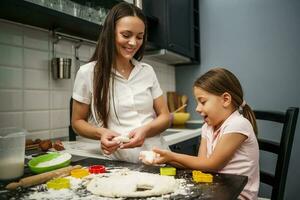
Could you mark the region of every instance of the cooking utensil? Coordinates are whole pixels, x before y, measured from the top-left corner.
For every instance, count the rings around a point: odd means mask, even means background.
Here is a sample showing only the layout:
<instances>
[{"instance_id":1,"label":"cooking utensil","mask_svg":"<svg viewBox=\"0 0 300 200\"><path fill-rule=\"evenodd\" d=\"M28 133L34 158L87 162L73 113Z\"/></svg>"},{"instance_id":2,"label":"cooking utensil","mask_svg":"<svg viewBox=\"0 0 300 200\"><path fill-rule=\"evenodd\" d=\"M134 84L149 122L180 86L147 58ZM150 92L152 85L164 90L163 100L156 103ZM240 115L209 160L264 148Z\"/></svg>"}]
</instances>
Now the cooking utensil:
<instances>
[{"instance_id":1,"label":"cooking utensil","mask_svg":"<svg viewBox=\"0 0 300 200\"><path fill-rule=\"evenodd\" d=\"M183 109L188 105L186 104L183 105L171 113L175 113Z\"/></svg>"},{"instance_id":2,"label":"cooking utensil","mask_svg":"<svg viewBox=\"0 0 300 200\"><path fill-rule=\"evenodd\" d=\"M69 175L71 170L76 169L82 168L82 166L81 165L78 165L74 166L70 166L52 171L36 175L28 177L22 179L18 182L13 182L7 185L6 188L6 189L13 190L19 187L23 187L24 188L40 184L45 183L45 182L57 177L67 176Z\"/></svg>"},{"instance_id":3,"label":"cooking utensil","mask_svg":"<svg viewBox=\"0 0 300 200\"><path fill-rule=\"evenodd\" d=\"M160 170L160 175L171 176L175 176L176 174L176 168L172 167L161 167Z\"/></svg>"},{"instance_id":4,"label":"cooking utensil","mask_svg":"<svg viewBox=\"0 0 300 200\"><path fill-rule=\"evenodd\" d=\"M187 104L188 100L188 96L184 95L182 95L181 98L181 104L183 105ZM181 111L184 112L185 112L185 106L184 109L183 107Z\"/></svg>"},{"instance_id":5,"label":"cooking utensil","mask_svg":"<svg viewBox=\"0 0 300 200\"><path fill-rule=\"evenodd\" d=\"M47 186L48 188L57 190L64 189L69 189L70 187L70 180L66 178L59 178L61 177L54 179L47 182Z\"/></svg>"},{"instance_id":6,"label":"cooking utensil","mask_svg":"<svg viewBox=\"0 0 300 200\"><path fill-rule=\"evenodd\" d=\"M65 58L57 57L52 59L52 73L53 79L70 79L71 75L71 67L72 59L70 58Z\"/></svg>"}]
</instances>

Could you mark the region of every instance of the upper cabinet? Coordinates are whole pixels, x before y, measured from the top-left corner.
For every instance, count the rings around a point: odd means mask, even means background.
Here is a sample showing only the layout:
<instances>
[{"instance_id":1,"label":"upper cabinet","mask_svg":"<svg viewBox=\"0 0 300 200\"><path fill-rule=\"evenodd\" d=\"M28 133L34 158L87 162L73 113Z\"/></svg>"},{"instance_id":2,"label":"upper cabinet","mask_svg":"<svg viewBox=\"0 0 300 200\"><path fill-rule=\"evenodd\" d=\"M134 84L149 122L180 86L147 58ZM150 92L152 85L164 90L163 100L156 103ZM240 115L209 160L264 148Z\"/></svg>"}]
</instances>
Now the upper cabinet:
<instances>
[{"instance_id":1,"label":"upper cabinet","mask_svg":"<svg viewBox=\"0 0 300 200\"><path fill-rule=\"evenodd\" d=\"M145 55L164 63L177 65L182 64L200 63L199 24L199 0L142 0L143 13L146 13L149 32ZM42 28L75 36L93 41L97 41L102 27L103 20L107 11L123 0L90 0L86 1L76 0L63 0L59 1L55 0L0 0L0 18Z\"/></svg>"},{"instance_id":2,"label":"upper cabinet","mask_svg":"<svg viewBox=\"0 0 300 200\"><path fill-rule=\"evenodd\" d=\"M42 28L49 30L53 30L67 34L84 38L93 41L97 41L101 28L101 17L105 18L105 11L109 10L114 5L121 1L115 0L87 1L75 1L63 0L59 1L51 0L38 0L34 1L26 0L0 0L0 18L25 24Z\"/></svg>"},{"instance_id":3,"label":"upper cabinet","mask_svg":"<svg viewBox=\"0 0 300 200\"><path fill-rule=\"evenodd\" d=\"M178 64L200 63L199 26L199 5L198 0L160 0L159 2L156 0L143 0L143 9L144 13L148 16L153 16L159 19L155 26L150 28L148 40L152 42L158 46L162 49L166 49L167 51L187 59L178 60Z\"/></svg>"}]
</instances>

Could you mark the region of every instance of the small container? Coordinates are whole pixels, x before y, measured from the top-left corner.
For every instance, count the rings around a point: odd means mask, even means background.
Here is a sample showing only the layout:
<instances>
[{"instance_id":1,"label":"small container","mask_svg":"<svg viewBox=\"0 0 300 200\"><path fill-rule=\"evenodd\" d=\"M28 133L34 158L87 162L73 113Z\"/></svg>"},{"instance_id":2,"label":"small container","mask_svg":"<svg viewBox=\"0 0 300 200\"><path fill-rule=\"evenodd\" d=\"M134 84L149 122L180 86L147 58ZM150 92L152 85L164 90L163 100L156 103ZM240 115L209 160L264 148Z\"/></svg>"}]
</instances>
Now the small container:
<instances>
[{"instance_id":1,"label":"small container","mask_svg":"<svg viewBox=\"0 0 300 200\"><path fill-rule=\"evenodd\" d=\"M71 67L72 59L70 58L53 58L52 61L52 73L53 79L70 79L71 77Z\"/></svg>"},{"instance_id":2,"label":"small container","mask_svg":"<svg viewBox=\"0 0 300 200\"><path fill-rule=\"evenodd\" d=\"M196 170L193 170L192 173L193 181L197 183L212 183L213 181L213 175L212 175L208 173L204 173L200 171Z\"/></svg>"},{"instance_id":3,"label":"small container","mask_svg":"<svg viewBox=\"0 0 300 200\"><path fill-rule=\"evenodd\" d=\"M190 113L182 113L176 112L178 113L172 113L171 116L171 120L173 125L184 125L189 118L190 118Z\"/></svg>"},{"instance_id":4,"label":"small container","mask_svg":"<svg viewBox=\"0 0 300 200\"><path fill-rule=\"evenodd\" d=\"M22 176L24 172L24 167L25 145L25 137L26 131L23 129L12 127L8 128L1 128L0 131L0 161L1 159L0 166L0 180L8 180L17 178Z\"/></svg>"},{"instance_id":5,"label":"small container","mask_svg":"<svg viewBox=\"0 0 300 200\"><path fill-rule=\"evenodd\" d=\"M176 168L172 167L161 167L160 170L160 175L169 176L175 176L176 174Z\"/></svg>"},{"instance_id":6,"label":"small container","mask_svg":"<svg viewBox=\"0 0 300 200\"><path fill-rule=\"evenodd\" d=\"M89 173L87 169L75 169L71 171L71 176L77 178L82 178L88 175L89 175Z\"/></svg>"},{"instance_id":7,"label":"small container","mask_svg":"<svg viewBox=\"0 0 300 200\"><path fill-rule=\"evenodd\" d=\"M29 168L32 172L37 174L46 172L61 168L70 165L71 161L72 155L68 153L62 153L54 152L52 153L47 153L49 154L39 156L32 159L28 162L28 164ZM45 163L46 164L48 165L45 166ZM43 165L41 166L42 163L44 166Z\"/></svg>"},{"instance_id":8,"label":"small container","mask_svg":"<svg viewBox=\"0 0 300 200\"><path fill-rule=\"evenodd\" d=\"M93 165L89 167L89 172L93 174L105 173L106 171L105 166L101 165Z\"/></svg>"}]
</instances>

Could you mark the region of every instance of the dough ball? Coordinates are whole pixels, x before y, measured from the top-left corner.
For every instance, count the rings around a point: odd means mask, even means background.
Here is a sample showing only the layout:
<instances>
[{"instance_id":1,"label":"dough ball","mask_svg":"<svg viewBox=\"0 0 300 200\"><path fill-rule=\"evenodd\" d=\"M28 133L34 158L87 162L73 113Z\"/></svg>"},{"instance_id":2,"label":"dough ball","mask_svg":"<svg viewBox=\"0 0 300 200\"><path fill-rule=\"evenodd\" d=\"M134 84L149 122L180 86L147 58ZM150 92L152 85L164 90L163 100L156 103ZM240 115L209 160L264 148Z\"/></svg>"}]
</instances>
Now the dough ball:
<instances>
[{"instance_id":1,"label":"dough ball","mask_svg":"<svg viewBox=\"0 0 300 200\"><path fill-rule=\"evenodd\" d=\"M150 165L154 163L155 158L159 156L159 154L158 154L153 151L141 151L139 157L142 161L144 163L148 165Z\"/></svg>"},{"instance_id":2,"label":"dough ball","mask_svg":"<svg viewBox=\"0 0 300 200\"><path fill-rule=\"evenodd\" d=\"M126 143L130 142L130 138L127 136L118 136L114 138L113 137L113 141L117 141L121 143Z\"/></svg>"}]
</instances>

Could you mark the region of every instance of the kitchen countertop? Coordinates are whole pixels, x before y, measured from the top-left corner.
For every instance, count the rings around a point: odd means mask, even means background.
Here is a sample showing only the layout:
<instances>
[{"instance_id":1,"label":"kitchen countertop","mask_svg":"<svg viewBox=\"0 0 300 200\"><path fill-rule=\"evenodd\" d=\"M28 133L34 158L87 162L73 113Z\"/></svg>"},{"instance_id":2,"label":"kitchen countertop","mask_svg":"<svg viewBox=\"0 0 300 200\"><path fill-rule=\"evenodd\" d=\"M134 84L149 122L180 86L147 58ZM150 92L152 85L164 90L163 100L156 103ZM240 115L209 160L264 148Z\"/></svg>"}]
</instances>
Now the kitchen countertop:
<instances>
[{"instance_id":1,"label":"kitchen countertop","mask_svg":"<svg viewBox=\"0 0 300 200\"><path fill-rule=\"evenodd\" d=\"M76 141L63 141L64 146L66 150L65 151L73 155L88 157L104 159L110 159L104 155L100 152L99 145L99 141L95 140L88 139L80 136L77 136ZM171 128L166 130L166 131L162 133L162 137L165 141L168 146L199 136L201 133L201 128L192 129L182 128Z\"/></svg>"},{"instance_id":2,"label":"kitchen countertop","mask_svg":"<svg viewBox=\"0 0 300 200\"><path fill-rule=\"evenodd\" d=\"M192 129L183 128L183 129L176 128L172 128L168 129L164 132L162 134L163 138L165 141L169 146L186 140L196 137L200 135L201 135L201 126L200 128Z\"/></svg>"},{"instance_id":3,"label":"kitchen countertop","mask_svg":"<svg viewBox=\"0 0 300 200\"><path fill-rule=\"evenodd\" d=\"M177 173L175 178L180 178L185 179L188 185L189 190L187 194L178 194L170 195L169 199L218 199L227 200L236 199L248 181L246 176L233 175L227 174L213 174L213 183L194 183L192 180L191 170L183 170L177 169ZM83 166L88 166L96 164L101 164L107 167L125 167L133 170L152 173L159 174L159 167L153 166L148 166L141 164L134 164L120 161L116 161L101 159L90 158L86 158L81 160L70 163L73 165L79 164ZM20 189L13 191L2 190L5 185L0 182L0 199L20 199L27 196L29 192L33 192L31 188L25 189ZM25 167L25 172L24 177L32 175L28 168L29 167ZM138 199L136 198L126 198L129 199ZM88 192L84 194L89 195Z\"/></svg>"}]
</instances>

